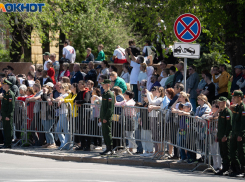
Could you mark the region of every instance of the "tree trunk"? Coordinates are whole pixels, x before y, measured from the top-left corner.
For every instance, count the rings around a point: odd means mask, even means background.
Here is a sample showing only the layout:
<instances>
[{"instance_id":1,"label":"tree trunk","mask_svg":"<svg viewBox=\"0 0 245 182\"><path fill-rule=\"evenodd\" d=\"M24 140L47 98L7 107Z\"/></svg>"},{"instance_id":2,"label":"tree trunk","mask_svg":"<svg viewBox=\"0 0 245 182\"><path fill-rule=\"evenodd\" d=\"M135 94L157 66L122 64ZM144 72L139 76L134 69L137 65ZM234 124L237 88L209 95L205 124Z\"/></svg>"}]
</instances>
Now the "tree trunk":
<instances>
[{"instance_id":1,"label":"tree trunk","mask_svg":"<svg viewBox=\"0 0 245 182\"><path fill-rule=\"evenodd\" d=\"M50 48L49 33L49 28L44 26L44 30L47 30L45 31L44 31L46 39L44 40L43 41L42 45L43 51L43 55L45 52L49 52L50 54ZM43 65L45 61L44 60L43 58Z\"/></svg>"},{"instance_id":2,"label":"tree trunk","mask_svg":"<svg viewBox=\"0 0 245 182\"><path fill-rule=\"evenodd\" d=\"M63 49L64 45L63 44L66 38L64 33L63 33L61 29L60 28L59 42L59 58L62 58L63 56Z\"/></svg>"}]
</instances>

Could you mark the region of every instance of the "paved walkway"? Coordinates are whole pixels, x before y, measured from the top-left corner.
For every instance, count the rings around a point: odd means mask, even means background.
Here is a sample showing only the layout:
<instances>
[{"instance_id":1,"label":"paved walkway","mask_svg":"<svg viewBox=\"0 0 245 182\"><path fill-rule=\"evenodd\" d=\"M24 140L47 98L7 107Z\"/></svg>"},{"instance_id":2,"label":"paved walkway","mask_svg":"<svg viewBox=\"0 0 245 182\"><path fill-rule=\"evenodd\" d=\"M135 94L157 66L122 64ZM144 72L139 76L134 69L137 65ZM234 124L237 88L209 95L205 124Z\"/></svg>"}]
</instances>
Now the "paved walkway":
<instances>
[{"instance_id":1,"label":"paved walkway","mask_svg":"<svg viewBox=\"0 0 245 182\"><path fill-rule=\"evenodd\" d=\"M69 150L71 151L63 150L61 151L57 149L49 149L37 147L15 147L12 149L1 149L0 152L3 153L9 153L13 154L31 156L38 157L47 158L64 161L72 161L79 162L96 163L111 164L126 165L156 167L167 168L193 170L198 164L177 163L177 160L153 160L148 157L141 157L138 155L130 155L125 152L120 154L116 154L109 156L100 156L99 153L100 151L95 150L87 152L88 151L79 151ZM203 170L208 167L202 164L197 170Z\"/></svg>"}]
</instances>

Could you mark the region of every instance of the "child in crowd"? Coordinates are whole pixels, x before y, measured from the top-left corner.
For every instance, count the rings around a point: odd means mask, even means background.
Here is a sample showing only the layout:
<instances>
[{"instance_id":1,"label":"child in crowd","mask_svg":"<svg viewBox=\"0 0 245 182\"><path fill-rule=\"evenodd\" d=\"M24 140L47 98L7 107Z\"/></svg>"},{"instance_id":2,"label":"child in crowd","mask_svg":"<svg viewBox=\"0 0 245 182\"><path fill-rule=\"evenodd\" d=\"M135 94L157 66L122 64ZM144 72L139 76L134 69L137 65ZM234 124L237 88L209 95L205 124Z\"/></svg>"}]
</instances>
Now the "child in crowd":
<instances>
[{"instance_id":1,"label":"child in crowd","mask_svg":"<svg viewBox=\"0 0 245 182\"><path fill-rule=\"evenodd\" d=\"M187 148L187 134L188 130L187 129L189 126L189 120L190 118L186 116L191 114L191 109L192 107L190 103L186 102L185 104L180 103L179 106L179 110L173 111L177 113L178 113L179 126L178 133L178 146L185 148ZM181 148L180 151L180 160L176 162L179 162L177 163L187 162L187 159L190 159L190 152L186 152L188 153L186 154L185 150Z\"/></svg>"}]
</instances>

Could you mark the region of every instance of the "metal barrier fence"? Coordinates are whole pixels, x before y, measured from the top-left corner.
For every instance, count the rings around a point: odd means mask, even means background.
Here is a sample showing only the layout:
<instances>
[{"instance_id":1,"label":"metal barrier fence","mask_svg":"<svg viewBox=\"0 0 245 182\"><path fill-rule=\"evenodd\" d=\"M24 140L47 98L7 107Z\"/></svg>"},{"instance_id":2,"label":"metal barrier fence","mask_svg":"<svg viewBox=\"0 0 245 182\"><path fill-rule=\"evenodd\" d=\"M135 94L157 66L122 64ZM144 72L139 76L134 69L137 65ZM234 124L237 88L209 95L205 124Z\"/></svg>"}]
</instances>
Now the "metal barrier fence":
<instances>
[{"instance_id":1,"label":"metal barrier fence","mask_svg":"<svg viewBox=\"0 0 245 182\"><path fill-rule=\"evenodd\" d=\"M55 143L54 138L59 138L61 143L61 149L65 147L68 149L70 148L69 144L72 144L72 132L73 134L72 127L73 121L72 108L70 103L63 103L60 105L56 102L37 101L34 103L35 102L30 102L28 103L34 107L29 107L29 112L33 114L32 118L27 128L26 127L26 131L31 133L34 140L35 140L35 144L39 144L44 142L44 138L46 137L46 141L49 145Z\"/></svg>"},{"instance_id":2,"label":"metal barrier fence","mask_svg":"<svg viewBox=\"0 0 245 182\"><path fill-rule=\"evenodd\" d=\"M165 154L167 146L174 146L182 150L181 154L184 155L187 150L187 155L191 156L198 154L202 155L206 165L206 158L209 158L209 166L213 169L211 165L211 157L219 163L221 162L217 144L215 140L217 132L217 121L207 122L206 120L191 116L185 116L172 113L170 110L153 110L149 111L148 108L125 106L124 108L120 107L115 107L112 122L112 135L115 149L121 148L132 154L131 149L140 145L149 156L153 155L153 158L162 158ZM14 133L20 132L22 137L21 139L22 145L29 142L28 140L27 133L31 132L36 144L43 141L46 134L47 143L53 143L55 138L59 138L61 142L61 148L69 149L77 143L91 140L100 145L102 144L102 128L99 123L100 105L96 104L83 104L80 106L71 107L71 103L63 103L60 105L54 102L37 101L26 104L21 101L16 101L14 120ZM154 150L155 148L155 156L153 154ZM128 140L128 148L126 145Z\"/></svg>"}]
</instances>

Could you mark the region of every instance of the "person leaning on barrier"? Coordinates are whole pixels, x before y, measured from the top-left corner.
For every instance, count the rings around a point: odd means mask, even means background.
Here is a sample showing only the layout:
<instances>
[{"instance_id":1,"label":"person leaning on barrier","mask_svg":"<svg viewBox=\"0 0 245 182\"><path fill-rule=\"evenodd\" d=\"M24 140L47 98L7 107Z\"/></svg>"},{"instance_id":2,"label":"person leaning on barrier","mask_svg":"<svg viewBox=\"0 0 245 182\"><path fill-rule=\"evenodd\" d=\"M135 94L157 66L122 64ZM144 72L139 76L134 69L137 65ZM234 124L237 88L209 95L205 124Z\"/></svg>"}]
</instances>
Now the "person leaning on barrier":
<instances>
[{"instance_id":1,"label":"person leaning on barrier","mask_svg":"<svg viewBox=\"0 0 245 182\"><path fill-rule=\"evenodd\" d=\"M78 114L79 114L78 116L80 120L79 119L77 124L76 122L76 127L79 127L79 132L82 132L88 128L83 128L87 125L90 118L90 115L88 111L87 113L88 106L84 105L83 104L92 102L91 101L91 98L89 90L86 86L86 83L82 80L80 80L78 86L80 91L78 92L77 96L74 100L75 105L79 107ZM90 141L91 137L80 136L79 139L82 145L74 150L80 150L89 151L90 149ZM85 121L82 120L85 119ZM83 124L84 122L85 124L85 125ZM84 133L79 133L82 134Z\"/></svg>"},{"instance_id":2,"label":"person leaning on barrier","mask_svg":"<svg viewBox=\"0 0 245 182\"><path fill-rule=\"evenodd\" d=\"M232 126L231 127L232 119L232 112L227 106L227 98L225 97L219 97L218 102L219 108L218 127L217 140L219 143L220 153L223 163L223 168L216 173L218 175L222 175L229 170L230 166L230 137ZM216 116L217 114L213 115Z\"/></svg>"},{"instance_id":3,"label":"person leaning on barrier","mask_svg":"<svg viewBox=\"0 0 245 182\"><path fill-rule=\"evenodd\" d=\"M221 158L219 150L219 144L217 138L217 136L218 114L220 110L219 109L218 100L214 100L212 104L211 112L208 114L203 114L202 117L204 119L207 121L209 131L208 132L209 135L207 140L211 142L208 142L209 151L210 156L212 156L213 165L212 165L215 171L217 171L221 170ZM222 124L221 121L220 123Z\"/></svg>"},{"instance_id":4,"label":"person leaning on barrier","mask_svg":"<svg viewBox=\"0 0 245 182\"><path fill-rule=\"evenodd\" d=\"M3 124L4 142L4 146L1 148L11 148L11 144L13 136L13 117L15 105L15 97L14 93L10 90L11 85L12 85L9 81L5 79L3 83L3 88L5 91L4 97L3 97L2 101L1 114L0 119L2 120Z\"/></svg>"},{"instance_id":5,"label":"person leaning on barrier","mask_svg":"<svg viewBox=\"0 0 245 182\"><path fill-rule=\"evenodd\" d=\"M233 94L233 103L237 104L233 112L232 129L231 137L230 142L230 151L231 165L233 172L229 175L235 177L233 176L241 177L245 167L245 117L245 105L242 101L243 97L243 92L239 90L235 90Z\"/></svg>"},{"instance_id":6,"label":"person leaning on barrier","mask_svg":"<svg viewBox=\"0 0 245 182\"><path fill-rule=\"evenodd\" d=\"M99 122L102 122L102 131L104 139L106 146L106 150L103 152L99 154L101 155L108 155L112 154L112 147L111 149L112 141L112 135L111 131L112 117L114 112L115 98L114 93L108 89L110 89L111 80L106 79L100 84L103 86L104 92L102 96L102 103L101 107L100 114Z\"/></svg>"}]
</instances>

